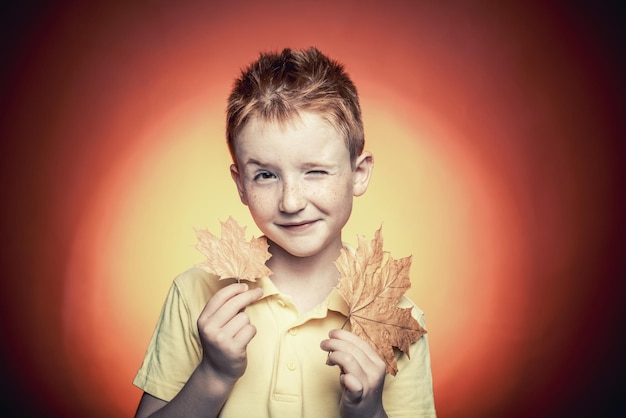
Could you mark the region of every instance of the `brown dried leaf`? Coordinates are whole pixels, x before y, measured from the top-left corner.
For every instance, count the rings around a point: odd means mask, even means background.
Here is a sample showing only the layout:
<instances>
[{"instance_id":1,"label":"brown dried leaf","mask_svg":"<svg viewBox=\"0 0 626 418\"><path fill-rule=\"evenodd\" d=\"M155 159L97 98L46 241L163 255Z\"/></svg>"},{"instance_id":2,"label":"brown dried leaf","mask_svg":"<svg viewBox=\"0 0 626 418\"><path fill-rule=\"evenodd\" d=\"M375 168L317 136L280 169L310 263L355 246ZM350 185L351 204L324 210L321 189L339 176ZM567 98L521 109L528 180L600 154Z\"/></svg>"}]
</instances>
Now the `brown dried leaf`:
<instances>
[{"instance_id":1,"label":"brown dried leaf","mask_svg":"<svg viewBox=\"0 0 626 418\"><path fill-rule=\"evenodd\" d=\"M220 279L234 278L238 280L247 280L253 282L258 278L271 275L272 271L264 264L271 256L268 250L268 244L265 237L256 238L252 237L251 241L245 241L245 227L241 227L231 216L226 222L221 222L221 239L216 237L207 230L195 229L199 241L195 247L206 256L205 262L197 265L205 270L220 277Z\"/></svg>"},{"instance_id":2,"label":"brown dried leaf","mask_svg":"<svg viewBox=\"0 0 626 418\"><path fill-rule=\"evenodd\" d=\"M397 364L392 347L396 347L408 355L411 344L419 339L426 331L411 314L411 308L403 308L396 306L404 294L410 287L409 273L411 262L411 257L395 260L388 253L383 251L383 242L380 228L372 241L367 241L363 236L358 236L358 246L355 253L342 249L339 257L335 263L340 273L339 283L337 289L350 308L349 319L352 332L370 343L386 363L386 371L394 376L397 372Z\"/></svg>"}]
</instances>

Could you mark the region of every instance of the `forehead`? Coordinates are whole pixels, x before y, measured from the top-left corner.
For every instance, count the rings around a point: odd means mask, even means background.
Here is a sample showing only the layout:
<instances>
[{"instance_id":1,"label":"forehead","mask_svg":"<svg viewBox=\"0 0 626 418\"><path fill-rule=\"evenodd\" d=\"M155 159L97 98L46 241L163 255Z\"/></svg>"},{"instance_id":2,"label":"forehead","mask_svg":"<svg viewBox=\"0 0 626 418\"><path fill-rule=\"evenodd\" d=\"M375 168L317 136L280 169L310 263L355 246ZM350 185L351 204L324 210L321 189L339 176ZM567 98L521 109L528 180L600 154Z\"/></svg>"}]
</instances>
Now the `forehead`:
<instances>
[{"instance_id":1,"label":"forehead","mask_svg":"<svg viewBox=\"0 0 626 418\"><path fill-rule=\"evenodd\" d=\"M307 112L301 112L283 121L273 120L268 120L258 117L251 118L241 129L234 139L235 150L238 156L243 153L264 151L278 153L289 151L313 154L317 152L341 149L348 151L343 135L330 123L318 114Z\"/></svg>"}]
</instances>

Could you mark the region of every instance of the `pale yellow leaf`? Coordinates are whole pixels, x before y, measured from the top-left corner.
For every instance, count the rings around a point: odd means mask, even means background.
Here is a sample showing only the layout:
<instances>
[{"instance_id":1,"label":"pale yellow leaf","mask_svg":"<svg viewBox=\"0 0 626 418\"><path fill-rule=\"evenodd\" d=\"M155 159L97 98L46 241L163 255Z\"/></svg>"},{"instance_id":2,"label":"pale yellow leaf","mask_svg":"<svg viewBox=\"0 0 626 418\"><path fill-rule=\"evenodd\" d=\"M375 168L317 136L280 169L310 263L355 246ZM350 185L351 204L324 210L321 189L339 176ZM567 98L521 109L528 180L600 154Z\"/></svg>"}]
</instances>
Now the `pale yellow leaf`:
<instances>
[{"instance_id":1,"label":"pale yellow leaf","mask_svg":"<svg viewBox=\"0 0 626 418\"><path fill-rule=\"evenodd\" d=\"M255 282L258 278L271 275L272 271L264 264L271 256L268 250L268 244L265 237L253 238L249 241L245 240L245 227L241 227L231 216L225 222L221 222L221 239L215 236L207 230L195 229L199 241L195 247L206 256L206 260L198 266L222 279L230 278Z\"/></svg>"}]
</instances>

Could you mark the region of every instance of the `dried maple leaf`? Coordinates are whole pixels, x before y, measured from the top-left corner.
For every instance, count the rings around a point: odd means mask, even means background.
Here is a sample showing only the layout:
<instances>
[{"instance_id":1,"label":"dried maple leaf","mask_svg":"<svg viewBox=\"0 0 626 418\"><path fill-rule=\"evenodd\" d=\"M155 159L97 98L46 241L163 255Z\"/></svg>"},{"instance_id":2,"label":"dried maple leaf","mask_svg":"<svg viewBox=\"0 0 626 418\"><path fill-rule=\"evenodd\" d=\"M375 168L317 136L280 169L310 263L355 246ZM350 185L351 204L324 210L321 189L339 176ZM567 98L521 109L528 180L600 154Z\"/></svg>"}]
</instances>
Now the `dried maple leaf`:
<instances>
[{"instance_id":1,"label":"dried maple leaf","mask_svg":"<svg viewBox=\"0 0 626 418\"><path fill-rule=\"evenodd\" d=\"M394 375L398 372L393 347L396 347L408 355L411 344L419 339L426 331L411 314L411 308L403 308L396 306L410 286L409 272L411 263L411 257L395 260L388 253L383 251L383 242L380 228L372 241L367 241L363 236L358 236L358 247L354 253L343 248L335 264L341 274L337 289L349 307L349 319L352 332L367 341L378 353L385 362L387 373Z\"/></svg>"},{"instance_id":2,"label":"dried maple leaf","mask_svg":"<svg viewBox=\"0 0 626 418\"><path fill-rule=\"evenodd\" d=\"M221 222L221 239L216 237L207 230L195 229L199 241L195 247L206 256L205 262L197 265L205 270L220 277L220 279L234 278L238 280L247 280L253 282L258 278L272 274L272 271L264 264L270 257L267 240L263 237L257 238L252 237L251 241L245 241L245 227L241 227L231 216L226 222Z\"/></svg>"}]
</instances>

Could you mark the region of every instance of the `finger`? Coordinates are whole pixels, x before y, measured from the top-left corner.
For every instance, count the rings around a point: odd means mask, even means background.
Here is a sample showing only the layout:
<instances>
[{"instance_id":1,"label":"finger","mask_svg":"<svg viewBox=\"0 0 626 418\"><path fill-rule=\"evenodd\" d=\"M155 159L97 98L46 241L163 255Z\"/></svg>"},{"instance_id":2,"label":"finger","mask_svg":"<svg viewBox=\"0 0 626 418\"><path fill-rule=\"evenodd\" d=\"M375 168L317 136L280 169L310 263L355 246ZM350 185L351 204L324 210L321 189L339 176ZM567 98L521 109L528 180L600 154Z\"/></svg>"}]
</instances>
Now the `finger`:
<instances>
[{"instance_id":1,"label":"finger","mask_svg":"<svg viewBox=\"0 0 626 418\"><path fill-rule=\"evenodd\" d=\"M345 390L344 394L346 395L348 401L352 403L356 403L360 401L363 397L364 391L364 387L360 380L353 375L348 374L344 374L340 376L340 381Z\"/></svg>"},{"instance_id":2,"label":"finger","mask_svg":"<svg viewBox=\"0 0 626 418\"><path fill-rule=\"evenodd\" d=\"M339 366L343 375L349 376L348 381L355 379L354 383L350 388L354 394L360 390L364 391L358 396L367 396L363 393L368 393L373 388L379 386L384 379L385 369L385 363L372 349L370 354L365 353L361 348L351 342L355 340L351 337L343 334L343 337L348 337L349 341L331 338L322 342L321 346L325 349L331 351L327 360L327 364ZM337 335L331 332L330 335Z\"/></svg>"},{"instance_id":3,"label":"finger","mask_svg":"<svg viewBox=\"0 0 626 418\"><path fill-rule=\"evenodd\" d=\"M245 356L247 346L256 334L257 330L255 326L249 323L249 320L248 322L237 328L234 334L232 333L233 329L219 329L213 334L209 334L205 336L211 347L219 349L221 352L233 357L238 357Z\"/></svg>"},{"instance_id":4,"label":"finger","mask_svg":"<svg viewBox=\"0 0 626 418\"><path fill-rule=\"evenodd\" d=\"M348 351L333 350L329 354L327 360L327 364L331 366L336 365L341 369L342 374L350 374L363 377L365 373L361 363L354 354Z\"/></svg>"},{"instance_id":5,"label":"finger","mask_svg":"<svg viewBox=\"0 0 626 418\"><path fill-rule=\"evenodd\" d=\"M245 347L256 334L256 327L250 323L250 320L247 314L243 312L240 312L234 317L222 328L222 332L225 338L231 340L234 345Z\"/></svg>"},{"instance_id":6,"label":"finger","mask_svg":"<svg viewBox=\"0 0 626 418\"><path fill-rule=\"evenodd\" d=\"M321 347L326 351L331 352L333 359L329 364L339 365L345 373L353 373L358 372L361 368L369 366L372 362L368 355L361 350L358 346L350 342L331 338L322 342Z\"/></svg>"},{"instance_id":7,"label":"finger","mask_svg":"<svg viewBox=\"0 0 626 418\"><path fill-rule=\"evenodd\" d=\"M239 312L262 296L262 290L258 288L247 290L247 284L234 284L226 287L217 292L209 301L200 315L199 321L213 324L216 327L222 327L229 321Z\"/></svg>"},{"instance_id":8,"label":"finger","mask_svg":"<svg viewBox=\"0 0 626 418\"><path fill-rule=\"evenodd\" d=\"M247 347L247 346L257 333L257 329L253 324L248 324L239 330L233 339L234 344L240 345L243 347Z\"/></svg>"},{"instance_id":9,"label":"finger","mask_svg":"<svg viewBox=\"0 0 626 418\"><path fill-rule=\"evenodd\" d=\"M370 367L384 367L384 362L377 352L369 343L353 333L345 330L338 329L329 331L330 342L332 341L331 345L332 349L348 351L352 353L363 363L367 362Z\"/></svg>"},{"instance_id":10,"label":"finger","mask_svg":"<svg viewBox=\"0 0 626 418\"><path fill-rule=\"evenodd\" d=\"M346 330L340 329L336 329L329 332L329 338L348 342L354 345L367 354L372 354L377 355L375 350L373 348L369 343L352 332Z\"/></svg>"},{"instance_id":11,"label":"finger","mask_svg":"<svg viewBox=\"0 0 626 418\"><path fill-rule=\"evenodd\" d=\"M225 302L229 300L235 296L244 292L248 290L248 285L244 283L234 283L224 287L217 291L209 300L201 313L201 316L210 316L214 314Z\"/></svg>"}]
</instances>

